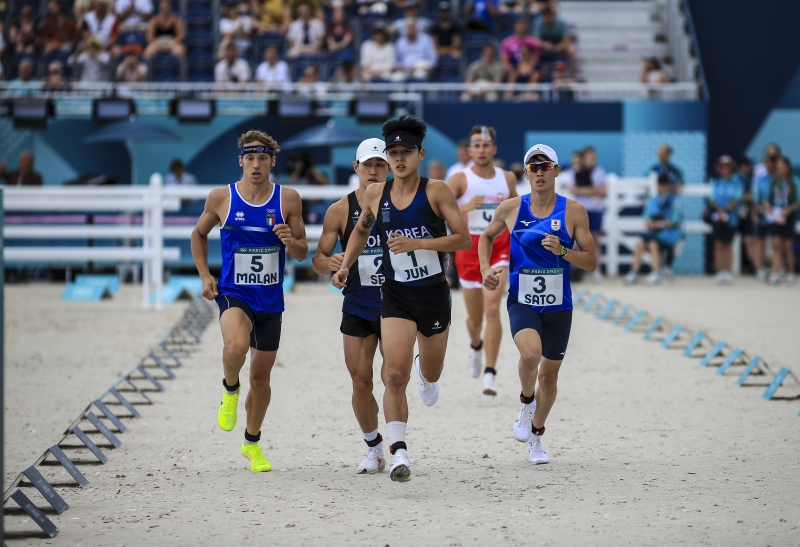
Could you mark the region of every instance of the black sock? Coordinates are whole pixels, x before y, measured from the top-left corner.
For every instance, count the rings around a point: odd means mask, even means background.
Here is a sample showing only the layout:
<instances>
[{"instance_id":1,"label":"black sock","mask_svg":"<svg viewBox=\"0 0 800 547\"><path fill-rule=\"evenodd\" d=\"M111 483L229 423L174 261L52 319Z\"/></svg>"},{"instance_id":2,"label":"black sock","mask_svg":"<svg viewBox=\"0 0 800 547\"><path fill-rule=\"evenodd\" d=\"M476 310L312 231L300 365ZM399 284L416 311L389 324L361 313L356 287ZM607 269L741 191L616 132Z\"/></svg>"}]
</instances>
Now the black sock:
<instances>
[{"instance_id":1,"label":"black sock","mask_svg":"<svg viewBox=\"0 0 800 547\"><path fill-rule=\"evenodd\" d=\"M491 367L485 367L484 373L490 373L494 375L496 375L496 371L495 368Z\"/></svg>"},{"instance_id":2,"label":"black sock","mask_svg":"<svg viewBox=\"0 0 800 547\"><path fill-rule=\"evenodd\" d=\"M525 404L529 404L533 403L535 395L535 391L530 397L525 397L523 392L521 392L520 395L520 401Z\"/></svg>"},{"instance_id":3,"label":"black sock","mask_svg":"<svg viewBox=\"0 0 800 547\"><path fill-rule=\"evenodd\" d=\"M480 351L482 349L483 345L483 341L482 339L477 347L472 345L470 345L471 348L476 351Z\"/></svg>"},{"instance_id":4,"label":"black sock","mask_svg":"<svg viewBox=\"0 0 800 547\"><path fill-rule=\"evenodd\" d=\"M261 436L261 432L259 431L256 435L252 435L248 433L247 429L246 428L244 435L245 440L248 442L252 443L256 443L260 441Z\"/></svg>"},{"instance_id":5,"label":"black sock","mask_svg":"<svg viewBox=\"0 0 800 547\"><path fill-rule=\"evenodd\" d=\"M229 392L233 392L237 391L240 387L240 383L237 377L237 383L233 386L228 386L225 379L223 377L223 385L225 389Z\"/></svg>"}]
</instances>

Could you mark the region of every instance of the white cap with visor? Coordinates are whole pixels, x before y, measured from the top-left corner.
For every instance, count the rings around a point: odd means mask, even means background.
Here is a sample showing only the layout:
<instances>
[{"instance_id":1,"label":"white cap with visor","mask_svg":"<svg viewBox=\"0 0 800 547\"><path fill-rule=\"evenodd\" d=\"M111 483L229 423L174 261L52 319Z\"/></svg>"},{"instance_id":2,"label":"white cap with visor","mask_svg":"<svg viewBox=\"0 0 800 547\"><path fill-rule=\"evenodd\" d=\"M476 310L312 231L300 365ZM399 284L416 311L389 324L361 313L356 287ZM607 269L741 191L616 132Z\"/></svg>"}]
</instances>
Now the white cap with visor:
<instances>
[{"instance_id":1,"label":"white cap with visor","mask_svg":"<svg viewBox=\"0 0 800 547\"><path fill-rule=\"evenodd\" d=\"M536 144L529 148L524 157L524 166L530 163L532 158L537 155L543 155L556 164L559 165L558 157L555 151L550 147L544 144Z\"/></svg>"},{"instance_id":2,"label":"white cap with visor","mask_svg":"<svg viewBox=\"0 0 800 547\"><path fill-rule=\"evenodd\" d=\"M386 146L383 140L376 138L365 139L358 147L356 154L356 161L360 163L372 158L378 158L388 162L387 157L385 152Z\"/></svg>"}]
</instances>

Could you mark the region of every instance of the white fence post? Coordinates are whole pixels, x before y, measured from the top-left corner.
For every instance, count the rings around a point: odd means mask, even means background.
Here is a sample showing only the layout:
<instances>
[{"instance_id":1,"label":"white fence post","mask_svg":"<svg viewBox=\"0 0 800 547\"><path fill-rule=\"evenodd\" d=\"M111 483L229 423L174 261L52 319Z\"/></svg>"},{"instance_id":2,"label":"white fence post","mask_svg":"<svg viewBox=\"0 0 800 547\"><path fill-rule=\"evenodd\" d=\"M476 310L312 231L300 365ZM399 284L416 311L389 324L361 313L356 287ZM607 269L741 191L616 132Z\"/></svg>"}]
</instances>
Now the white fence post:
<instances>
[{"instance_id":1,"label":"white fence post","mask_svg":"<svg viewBox=\"0 0 800 547\"><path fill-rule=\"evenodd\" d=\"M150 288L150 270L151 260L145 256L142 262L142 286L143 294L142 309L150 309L150 302L149 298ZM150 239L152 236L152 227L150 210L145 208L142 213L142 225L144 229L144 234L142 238L142 250L147 251L150 247Z\"/></svg>"},{"instance_id":2,"label":"white fence post","mask_svg":"<svg viewBox=\"0 0 800 547\"><path fill-rule=\"evenodd\" d=\"M154 280L156 293L155 310L163 310L163 279L164 275L163 256L163 216L164 209L163 205L162 182L163 182L162 175L158 173L154 173L150 178L151 196L153 200L151 219L153 248L152 273Z\"/></svg>"},{"instance_id":3,"label":"white fence post","mask_svg":"<svg viewBox=\"0 0 800 547\"><path fill-rule=\"evenodd\" d=\"M617 276L619 273L619 249L620 239L619 214L620 210L619 191L619 179L616 175L610 174L606 181L607 186L606 207L606 212L604 216L605 232L606 253L603 259L606 266L606 274L609 276ZM601 249L597 249L596 252L601 253Z\"/></svg>"}]
</instances>

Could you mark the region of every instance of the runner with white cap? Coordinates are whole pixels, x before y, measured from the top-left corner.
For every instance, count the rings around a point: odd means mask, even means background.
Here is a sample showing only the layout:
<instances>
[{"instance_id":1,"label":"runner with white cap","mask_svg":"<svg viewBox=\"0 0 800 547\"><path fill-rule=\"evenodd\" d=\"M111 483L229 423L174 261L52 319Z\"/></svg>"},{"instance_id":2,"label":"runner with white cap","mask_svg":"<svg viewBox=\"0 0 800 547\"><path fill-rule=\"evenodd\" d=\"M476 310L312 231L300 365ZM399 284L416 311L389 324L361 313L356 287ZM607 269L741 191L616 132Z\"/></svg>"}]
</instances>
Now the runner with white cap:
<instances>
[{"instance_id":1,"label":"runner with white cap","mask_svg":"<svg viewBox=\"0 0 800 547\"><path fill-rule=\"evenodd\" d=\"M594 243L589 227L588 215L583 205L555 193L555 179L560 171L557 154L548 145L536 144L524 155L525 175L531 186L531 194L507 200L498 206L492 220L479 239L479 257L485 288L495 291L499 285L502 268L491 268L490 259L494 240L507 229L511 232L508 300L507 305L513 339L520 353L519 368L522 407L512 430L516 440L527 443L531 464L549 463L549 458L542 446L541 438L545 430L545 422L556 398L558 373L566 351L571 328L572 306L570 283L570 265L593 271L597 265Z\"/></svg>"},{"instance_id":2,"label":"runner with white cap","mask_svg":"<svg viewBox=\"0 0 800 547\"><path fill-rule=\"evenodd\" d=\"M358 474L370 474L385 470L385 461L382 440L378 427L378 405L373 394L373 360L381 337L380 320L381 286L384 280L382 269L382 250L377 226L373 226L364 249L352 265L346 280L340 330L343 334L345 363L351 376L353 388L352 403L354 412L368 447L368 455L357 468ZM385 152L386 145L382 139L373 138L363 141L358 147L353 167L359 179L359 187L330 207L325 216L322 234L312 261L316 272L321 275L339 271L350 237L360 218L367 187L374 183L384 183L390 171ZM337 241L341 241L342 252L334 254Z\"/></svg>"},{"instance_id":3,"label":"runner with white cap","mask_svg":"<svg viewBox=\"0 0 800 547\"><path fill-rule=\"evenodd\" d=\"M483 382L483 394L497 395L495 383L496 364L502 337L502 326L500 320L500 303L502 299L502 291L489 291L484 289L478 256L478 239L489 223L495 210L501 202L517 195L515 175L494 165L494 158L497 152L495 128L477 125L469 131L469 153L474 165L451 176L447 182L456 197L460 209L466 218L472 241L472 249L456 252L455 259L461 289L467 311L467 327L470 338L470 352L467 366L470 375L476 378L480 375L484 353L486 358ZM509 234L503 234L494 242L490 264L492 268L506 267L509 263ZM502 274L501 279L501 290L505 283L508 274Z\"/></svg>"}]
</instances>

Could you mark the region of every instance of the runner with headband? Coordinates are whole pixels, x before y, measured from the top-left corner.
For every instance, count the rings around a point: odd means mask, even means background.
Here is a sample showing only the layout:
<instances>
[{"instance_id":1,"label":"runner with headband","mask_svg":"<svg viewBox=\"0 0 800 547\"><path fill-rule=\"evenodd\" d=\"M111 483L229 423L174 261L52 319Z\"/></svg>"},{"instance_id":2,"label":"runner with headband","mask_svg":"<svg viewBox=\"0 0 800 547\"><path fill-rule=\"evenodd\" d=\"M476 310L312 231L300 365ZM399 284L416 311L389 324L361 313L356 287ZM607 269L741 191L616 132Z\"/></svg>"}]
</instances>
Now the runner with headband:
<instances>
[{"instance_id":1,"label":"runner with headband","mask_svg":"<svg viewBox=\"0 0 800 547\"><path fill-rule=\"evenodd\" d=\"M542 445L541 438L545 431L545 422L556 399L558 373L566 351L571 329L572 305L570 282L570 265L593 271L598 265L587 212L583 205L555 193L555 179L560 171L557 154L548 145L536 144L524 155L525 175L531 186L531 194L505 201L498 206L493 218L479 240L479 257L485 288L495 291L500 285L501 268L491 268L491 253L494 240L507 229L511 233L508 300L507 304L512 335L520 354L519 369L522 407L513 428L515 440L527 443L530 463L543 464L550 461Z\"/></svg>"},{"instance_id":2,"label":"runner with headband","mask_svg":"<svg viewBox=\"0 0 800 547\"><path fill-rule=\"evenodd\" d=\"M204 210L191 236L192 255L203 283L202 295L208 299L216 299L220 310L220 325L224 344L222 357L224 373L222 399L217 416L219 426L226 431L232 431L237 422L237 406L240 389L239 374L250 351L250 387L245 404L247 416L241 452L250 462L251 472L271 471L271 466L258 445L261 435L261 428L271 397L270 377L280 341L282 313L284 309L283 276L286 252L297 261L303 261L308 253L299 195L296 190L282 187L270 181L270 171L274 167L279 147L273 138L260 131L250 130L238 138L239 164L243 169L242 179L227 186L213 189L207 198ZM221 229L222 270L218 281L211 275L208 265L208 235L217 224Z\"/></svg>"}]
</instances>

